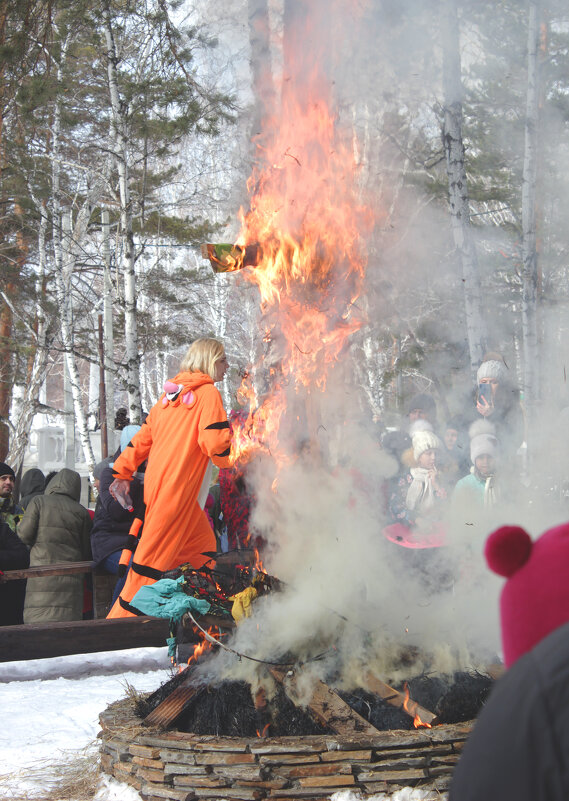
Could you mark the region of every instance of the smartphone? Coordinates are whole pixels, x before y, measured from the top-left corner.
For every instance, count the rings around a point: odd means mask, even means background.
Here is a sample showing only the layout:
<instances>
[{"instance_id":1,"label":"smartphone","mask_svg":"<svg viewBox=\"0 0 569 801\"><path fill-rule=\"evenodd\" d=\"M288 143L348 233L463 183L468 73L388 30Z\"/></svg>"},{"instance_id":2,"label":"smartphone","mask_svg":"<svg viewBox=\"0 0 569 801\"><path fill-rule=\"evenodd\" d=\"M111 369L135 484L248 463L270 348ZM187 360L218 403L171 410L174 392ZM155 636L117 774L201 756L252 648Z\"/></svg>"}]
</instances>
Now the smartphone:
<instances>
[{"instance_id":1,"label":"smartphone","mask_svg":"<svg viewBox=\"0 0 569 801\"><path fill-rule=\"evenodd\" d=\"M482 383L478 385L478 394L479 398L484 398L488 404L488 405L492 405L492 388L491 384L486 383Z\"/></svg>"}]
</instances>

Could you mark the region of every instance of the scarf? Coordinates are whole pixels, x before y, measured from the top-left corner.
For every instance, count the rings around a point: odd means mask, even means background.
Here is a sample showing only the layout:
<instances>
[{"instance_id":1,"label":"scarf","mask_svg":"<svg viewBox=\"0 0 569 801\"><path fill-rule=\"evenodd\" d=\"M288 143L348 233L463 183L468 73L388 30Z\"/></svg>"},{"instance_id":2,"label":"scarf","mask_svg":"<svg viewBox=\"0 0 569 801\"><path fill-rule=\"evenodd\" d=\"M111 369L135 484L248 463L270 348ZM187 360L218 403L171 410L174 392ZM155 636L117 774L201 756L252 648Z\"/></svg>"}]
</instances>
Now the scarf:
<instances>
[{"instance_id":1,"label":"scarf","mask_svg":"<svg viewBox=\"0 0 569 801\"><path fill-rule=\"evenodd\" d=\"M499 489L496 485L495 477L496 476L492 475L487 477L485 481L484 494L484 506L487 507L494 506L498 500L500 494Z\"/></svg>"},{"instance_id":2,"label":"scarf","mask_svg":"<svg viewBox=\"0 0 569 801\"><path fill-rule=\"evenodd\" d=\"M434 491L429 476L429 472L426 468L411 468L410 472L413 480L407 492L406 499L406 506L408 510L428 509L432 507L434 503Z\"/></svg>"},{"instance_id":3,"label":"scarf","mask_svg":"<svg viewBox=\"0 0 569 801\"><path fill-rule=\"evenodd\" d=\"M471 472L477 479L480 483L484 484L484 490L483 501L485 507L490 507L496 504L500 497L499 487L496 483L496 479L495 475L491 475L485 478L478 472L474 466L471 467Z\"/></svg>"}]
</instances>

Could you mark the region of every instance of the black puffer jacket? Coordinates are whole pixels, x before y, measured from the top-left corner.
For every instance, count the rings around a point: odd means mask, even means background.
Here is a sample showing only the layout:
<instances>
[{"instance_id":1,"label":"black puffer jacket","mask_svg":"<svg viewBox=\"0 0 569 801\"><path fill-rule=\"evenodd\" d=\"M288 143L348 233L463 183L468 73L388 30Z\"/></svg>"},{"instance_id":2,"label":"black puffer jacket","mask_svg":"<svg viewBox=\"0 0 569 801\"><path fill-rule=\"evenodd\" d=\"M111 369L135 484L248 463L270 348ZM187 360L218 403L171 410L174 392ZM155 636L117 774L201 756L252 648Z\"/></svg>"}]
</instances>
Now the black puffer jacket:
<instances>
[{"instance_id":1,"label":"black puffer jacket","mask_svg":"<svg viewBox=\"0 0 569 801\"><path fill-rule=\"evenodd\" d=\"M110 486L114 479L112 468L108 467L102 471L100 480L99 495L96 505L91 536L91 544L94 561L99 564L111 553L122 550L126 546L130 527L136 514L143 505L143 484L135 477L131 483L130 492L135 512L127 512L113 497L109 491Z\"/></svg>"},{"instance_id":2,"label":"black puffer jacket","mask_svg":"<svg viewBox=\"0 0 569 801\"><path fill-rule=\"evenodd\" d=\"M5 522L0 521L0 571L22 569L29 567L30 557L27 547ZM0 626L23 624L23 610L26 584L25 580L11 581L0 583Z\"/></svg>"},{"instance_id":3,"label":"black puffer jacket","mask_svg":"<svg viewBox=\"0 0 569 801\"><path fill-rule=\"evenodd\" d=\"M497 683L470 736L455 771L450 789L449 801L566 801L569 797L569 729L567 722L569 711L569 623L556 630L516 662Z\"/></svg>"}]
</instances>

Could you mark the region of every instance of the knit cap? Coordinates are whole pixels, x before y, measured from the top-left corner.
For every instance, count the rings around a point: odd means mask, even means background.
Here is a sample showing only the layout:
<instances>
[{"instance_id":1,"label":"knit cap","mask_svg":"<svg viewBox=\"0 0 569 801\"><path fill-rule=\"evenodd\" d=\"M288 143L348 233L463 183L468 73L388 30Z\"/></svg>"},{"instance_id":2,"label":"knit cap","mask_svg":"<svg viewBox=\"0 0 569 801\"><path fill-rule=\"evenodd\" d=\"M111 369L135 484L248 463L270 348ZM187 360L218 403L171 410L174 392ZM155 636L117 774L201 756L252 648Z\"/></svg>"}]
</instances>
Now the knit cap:
<instances>
[{"instance_id":1,"label":"knit cap","mask_svg":"<svg viewBox=\"0 0 569 801\"><path fill-rule=\"evenodd\" d=\"M436 404L434 399L429 395L425 393L419 393L411 398L406 407L406 415L415 410L420 410L433 417L436 417Z\"/></svg>"},{"instance_id":2,"label":"knit cap","mask_svg":"<svg viewBox=\"0 0 569 801\"><path fill-rule=\"evenodd\" d=\"M112 457L107 457L99 462L94 466L93 473L95 479L100 480L103 472L105 468L109 467L112 462Z\"/></svg>"},{"instance_id":3,"label":"knit cap","mask_svg":"<svg viewBox=\"0 0 569 801\"><path fill-rule=\"evenodd\" d=\"M486 542L485 557L491 570L507 579L501 592L500 603L501 633L505 666L510 667L517 659L530 650L555 629L569 621L569 584L566 567L569 562L569 522L545 531L535 542L523 528L516 526L504 526L493 532Z\"/></svg>"},{"instance_id":4,"label":"knit cap","mask_svg":"<svg viewBox=\"0 0 569 801\"><path fill-rule=\"evenodd\" d=\"M470 454L473 465L476 459L482 455L489 455L496 458L498 454L498 441L495 432L495 428L493 424L485 420L479 420L472 424L469 429L470 443Z\"/></svg>"},{"instance_id":5,"label":"knit cap","mask_svg":"<svg viewBox=\"0 0 569 801\"><path fill-rule=\"evenodd\" d=\"M8 465L6 463L0 462L0 477L6 476L8 475L15 479L15 473L13 469Z\"/></svg>"},{"instance_id":6,"label":"knit cap","mask_svg":"<svg viewBox=\"0 0 569 801\"><path fill-rule=\"evenodd\" d=\"M141 426L132 424L134 425L128 425L123 428L121 432L120 439L120 446L121 452L124 451L136 433L140 430Z\"/></svg>"},{"instance_id":7,"label":"knit cap","mask_svg":"<svg viewBox=\"0 0 569 801\"><path fill-rule=\"evenodd\" d=\"M482 362L477 371L477 379L479 384L482 379L496 379L499 381L505 380L506 374L506 368L504 362L497 360L492 359Z\"/></svg>"},{"instance_id":8,"label":"knit cap","mask_svg":"<svg viewBox=\"0 0 569 801\"><path fill-rule=\"evenodd\" d=\"M438 449L442 448L442 444L438 437L432 430L424 429L415 432L412 437L413 454L416 462L419 458L425 451L432 449Z\"/></svg>"}]
</instances>

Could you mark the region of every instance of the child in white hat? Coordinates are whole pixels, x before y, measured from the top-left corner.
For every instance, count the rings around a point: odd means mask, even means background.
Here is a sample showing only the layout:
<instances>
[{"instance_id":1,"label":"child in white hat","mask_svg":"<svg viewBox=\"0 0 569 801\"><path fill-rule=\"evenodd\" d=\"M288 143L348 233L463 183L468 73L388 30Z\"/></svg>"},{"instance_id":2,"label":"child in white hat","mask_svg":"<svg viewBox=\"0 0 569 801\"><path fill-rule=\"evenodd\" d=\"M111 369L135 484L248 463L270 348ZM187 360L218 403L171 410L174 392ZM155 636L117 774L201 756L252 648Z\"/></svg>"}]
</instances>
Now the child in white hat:
<instances>
[{"instance_id":1,"label":"child in white hat","mask_svg":"<svg viewBox=\"0 0 569 801\"><path fill-rule=\"evenodd\" d=\"M499 491L496 481L496 473L498 458L498 442L493 424L485 420L481 420L472 424L469 430L470 442L470 452L472 464L470 473L458 481L453 491L452 500L453 507L458 508L465 506L484 507L493 506L498 499Z\"/></svg>"}]
</instances>

